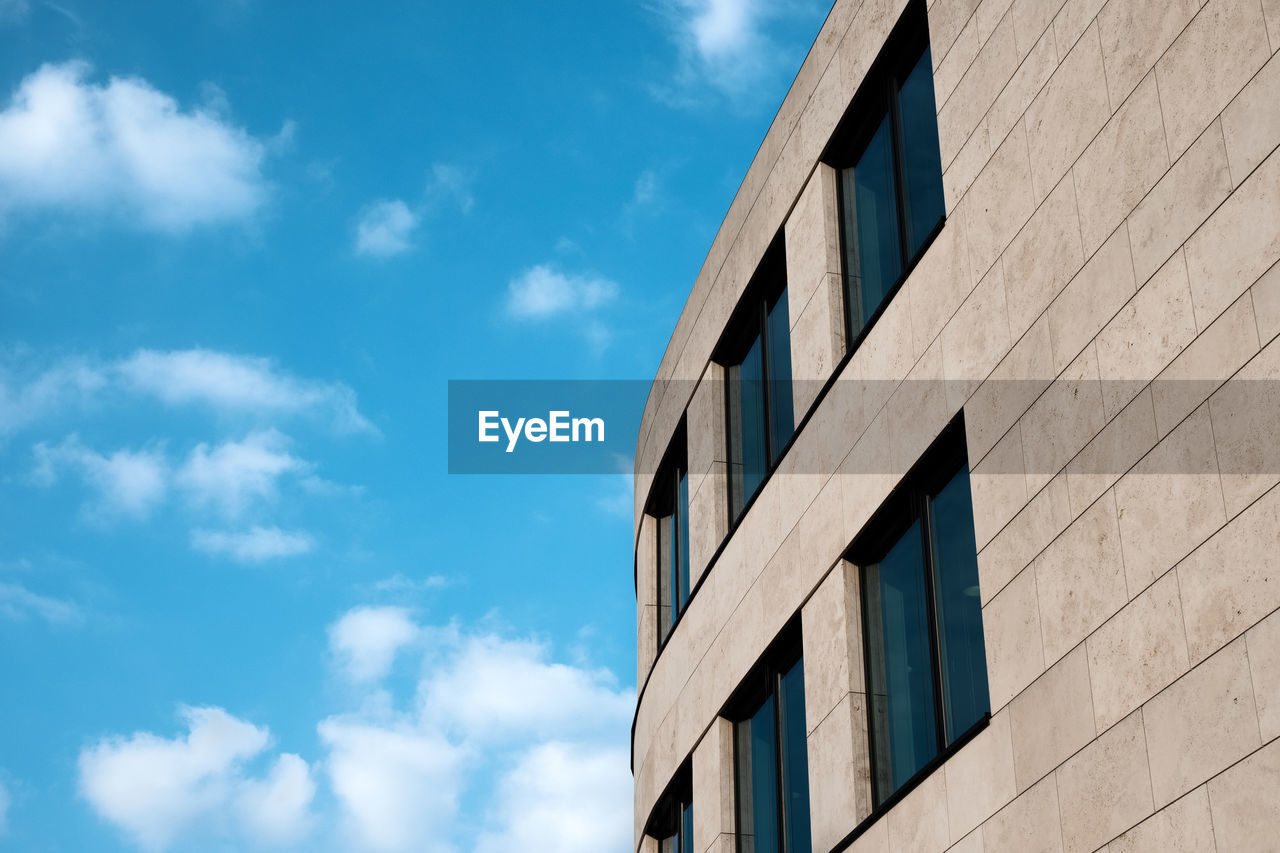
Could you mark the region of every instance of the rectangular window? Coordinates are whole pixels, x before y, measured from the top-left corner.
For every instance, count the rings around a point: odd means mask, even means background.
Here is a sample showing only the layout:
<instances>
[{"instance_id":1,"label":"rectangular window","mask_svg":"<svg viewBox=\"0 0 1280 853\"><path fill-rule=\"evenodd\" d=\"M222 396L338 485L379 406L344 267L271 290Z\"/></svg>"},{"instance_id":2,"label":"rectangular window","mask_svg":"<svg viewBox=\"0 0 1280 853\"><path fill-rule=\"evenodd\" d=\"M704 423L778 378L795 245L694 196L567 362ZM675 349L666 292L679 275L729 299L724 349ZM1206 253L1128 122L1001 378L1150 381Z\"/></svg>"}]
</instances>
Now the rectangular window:
<instances>
[{"instance_id":1,"label":"rectangular window","mask_svg":"<svg viewBox=\"0 0 1280 853\"><path fill-rule=\"evenodd\" d=\"M755 694L747 704L747 713L735 724L735 744L738 853L807 853L811 850L803 662L795 648L783 666L766 665L759 675Z\"/></svg>"},{"instance_id":2,"label":"rectangular window","mask_svg":"<svg viewBox=\"0 0 1280 853\"><path fill-rule=\"evenodd\" d=\"M850 341L856 341L915 262L944 219L944 201L931 58L923 2L911 2L833 139L826 159L838 170L846 311Z\"/></svg>"},{"instance_id":3,"label":"rectangular window","mask_svg":"<svg viewBox=\"0 0 1280 853\"><path fill-rule=\"evenodd\" d=\"M686 765L678 774L671 787L659 802L646 834L658 839L659 853L694 853L693 824L693 812L690 768Z\"/></svg>"},{"instance_id":4,"label":"rectangular window","mask_svg":"<svg viewBox=\"0 0 1280 853\"><path fill-rule=\"evenodd\" d=\"M987 718L989 703L969 474L965 460L963 431L959 424L950 428L875 517L854 547L854 559L861 567L866 663L868 681L873 790L879 804L915 777L928 764Z\"/></svg>"},{"instance_id":5,"label":"rectangular window","mask_svg":"<svg viewBox=\"0 0 1280 853\"><path fill-rule=\"evenodd\" d=\"M717 360L726 365L731 522L736 520L775 464L791 437L795 427L792 389L789 311L787 302L785 249L780 238L768 250L747 290Z\"/></svg>"},{"instance_id":6,"label":"rectangular window","mask_svg":"<svg viewBox=\"0 0 1280 853\"><path fill-rule=\"evenodd\" d=\"M650 512L657 522L658 639L660 645L665 641L675 623L687 604L691 594L689 531L689 503L685 429L682 425L677 431L669 457L660 468L655 482Z\"/></svg>"}]
</instances>

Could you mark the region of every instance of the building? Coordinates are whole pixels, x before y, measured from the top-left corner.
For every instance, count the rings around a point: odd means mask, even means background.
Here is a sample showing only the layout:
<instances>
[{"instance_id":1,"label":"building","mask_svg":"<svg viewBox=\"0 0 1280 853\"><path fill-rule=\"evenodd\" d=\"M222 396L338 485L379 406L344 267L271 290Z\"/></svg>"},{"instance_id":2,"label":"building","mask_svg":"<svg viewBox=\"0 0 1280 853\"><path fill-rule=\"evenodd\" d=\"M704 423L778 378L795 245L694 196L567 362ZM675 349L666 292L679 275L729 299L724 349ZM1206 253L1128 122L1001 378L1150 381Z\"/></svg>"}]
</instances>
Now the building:
<instances>
[{"instance_id":1,"label":"building","mask_svg":"<svg viewBox=\"0 0 1280 853\"><path fill-rule=\"evenodd\" d=\"M647 404L637 449L635 523L639 700L632 734L637 851L986 851L1280 850L1280 441L1280 395L1268 392L1280 369L1280 11L1276 0L932 0L838 0L784 100L716 236L671 338Z\"/></svg>"}]
</instances>

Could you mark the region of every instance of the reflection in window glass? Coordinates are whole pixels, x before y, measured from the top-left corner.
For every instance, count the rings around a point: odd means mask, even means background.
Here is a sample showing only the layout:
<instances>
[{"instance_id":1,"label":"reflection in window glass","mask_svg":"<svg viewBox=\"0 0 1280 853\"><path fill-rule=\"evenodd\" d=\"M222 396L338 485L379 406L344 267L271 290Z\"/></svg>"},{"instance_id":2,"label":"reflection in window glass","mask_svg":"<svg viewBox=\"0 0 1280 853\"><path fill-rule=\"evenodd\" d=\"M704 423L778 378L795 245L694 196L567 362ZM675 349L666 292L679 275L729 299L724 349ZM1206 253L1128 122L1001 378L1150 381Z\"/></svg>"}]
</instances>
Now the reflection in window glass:
<instances>
[{"instance_id":1,"label":"reflection in window glass","mask_svg":"<svg viewBox=\"0 0 1280 853\"><path fill-rule=\"evenodd\" d=\"M771 694L752 716L738 723L736 729L736 750L738 766L739 830L739 853L779 853L779 826L777 810L777 777L774 699Z\"/></svg>"},{"instance_id":2,"label":"reflection in window glass","mask_svg":"<svg viewBox=\"0 0 1280 853\"><path fill-rule=\"evenodd\" d=\"M785 851L810 851L811 845L803 666L798 661L790 670L781 676L779 693L782 742L782 768Z\"/></svg>"},{"instance_id":3,"label":"reflection in window glass","mask_svg":"<svg viewBox=\"0 0 1280 853\"><path fill-rule=\"evenodd\" d=\"M882 72L859 103L865 108L845 135L848 148L838 166L847 316L850 340L856 340L876 314L944 218L945 211L931 55L926 41L914 51L903 50L912 63Z\"/></svg>"},{"instance_id":4,"label":"reflection in window glass","mask_svg":"<svg viewBox=\"0 0 1280 853\"><path fill-rule=\"evenodd\" d=\"M938 753L925 582L920 526L917 520L879 562L864 571L870 668L870 701L875 740L876 790L888 793L906 781Z\"/></svg>"},{"instance_id":5,"label":"reflection in window glass","mask_svg":"<svg viewBox=\"0 0 1280 853\"><path fill-rule=\"evenodd\" d=\"M739 853L811 853L811 841L803 663L798 659L784 671L771 670L767 675L768 693L751 715L737 723L735 729L735 747L737 778Z\"/></svg>"},{"instance_id":6,"label":"reflection in window glass","mask_svg":"<svg viewBox=\"0 0 1280 853\"><path fill-rule=\"evenodd\" d=\"M853 226L853 233L845 239L845 269L851 272L847 279L847 300L852 314L854 331L860 330L873 315L901 272L901 251L899 243L896 193L890 124L890 116L886 115L854 167L843 171L845 221Z\"/></svg>"},{"instance_id":7,"label":"reflection in window glass","mask_svg":"<svg viewBox=\"0 0 1280 853\"><path fill-rule=\"evenodd\" d=\"M874 794L878 804L909 781L942 751L972 730L990 711L968 466L963 466L939 487L917 492L909 480L902 493L910 504L913 517L904 533L890 544L878 561L864 565L862 573Z\"/></svg>"},{"instance_id":8,"label":"reflection in window glass","mask_svg":"<svg viewBox=\"0 0 1280 853\"><path fill-rule=\"evenodd\" d=\"M659 645L664 642L691 596L688 481L687 468L682 457L678 462L665 465L655 481L655 503L650 512L656 516L657 538L657 578L658 636ZM683 435L677 435L676 442L684 442Z\"/></svg>"},{"instance_id":9,"label":"reflection in window glass","mask_svg":"<svg viewBox=\"0 0 1280 853\"><path fill-rule=\"evenodd\" d=\"M969 474L966 466L930 500L935 591L939 625L938 642L942 668L946 733L948 742L966 731L990 710L984 646Z\"/></svg>"},{"instance_id":10,"label":"reflection in window glass","mask_svg":"<svg viewBox=\"0 0 1280 853\"><path fill-rule=\"evenodd\" d=\"M903 170L903 189L907 212L907 255L912 257L917 252L944 214L944 200L932 70L931 52L927 49L903 82L899 95L900 117L902 126Z\"/></svg>"},{"instance_id":11,"label":"reflection in window glass","mask_svg":"<svg viewBox=\"0 0 1280 853\"><path fill-rule=\"evenodd\" d=\"M767 314L766 339L768 355L768 378L771 463L776 463L794 430L793 400L789 314L785 288Z\"/></svg>"},{"instance_id":12,"label":"reflection in window glass","mask_svg":"<svg viewBox=\"0 0 1280 853\"><path fill-rule=\"evenodd\" d=\"M739 364L727 369L729 404L731 496L732 511L735 518L763 480L768 468L768 460L765 434L764 383L761 339L757 336Z\"/></svg>"}]
</instances>

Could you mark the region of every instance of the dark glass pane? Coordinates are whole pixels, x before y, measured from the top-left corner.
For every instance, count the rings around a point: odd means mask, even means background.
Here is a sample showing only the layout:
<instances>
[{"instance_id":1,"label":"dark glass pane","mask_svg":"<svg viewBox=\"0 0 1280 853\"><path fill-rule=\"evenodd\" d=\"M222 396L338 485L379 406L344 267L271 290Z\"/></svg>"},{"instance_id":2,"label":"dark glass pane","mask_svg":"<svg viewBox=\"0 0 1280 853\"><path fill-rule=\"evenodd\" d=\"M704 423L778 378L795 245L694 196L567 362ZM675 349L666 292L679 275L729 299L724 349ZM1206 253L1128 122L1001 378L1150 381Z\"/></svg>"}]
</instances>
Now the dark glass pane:
<instances>
[{"instance_id":1,"label":"dark glass pane","mask_svg":"<svg viewBox=\"0 0 1280 853\"><path fill-rule=\"evenodd\" d=\"M681 848L680 853L694 853L693 822L693 809L692 802L684 805L681 816L681 828L680 832L681 842Z\"/></svg>"},{"instance_id":2,"label":"dark glass pane","mask_svg":"<svg viewBox=\"0 0 1280 853\"><path fill-rule=\"evenodd\" d=\"M736 751L738 763L738 817L740 853L779 853L776 747L774 709L774 699L770 695L752 717L736 724Z\"/></svg>"},{"instance_id":3,"label":"dark glass pane","mask_svg":"<svg viewBox=\"0 0 1280 853\"><path fill-rule=\"evenodd\" d=\"M783 789L785 850L789 853L810 853L811 846L803 665L799 660L780 680L780 727L782 734L782 779Z\"/></svg>"},{"instance_id":4,"label":"dark glass pane","mask_svg":"<svg viewBox=\"0 0 1280 853\"><path fill-rule=\"evenodd\" d=\"M877 802L884 799L934 757L938 750L924 569L920 525L917 520L890 549L882 560L864 571L873 751Z\"/></svg>"},{"instance_id":5,"label":"dark glass pane","mask_svg":"<svg viewBox=\"0 0 1280 853\"><path fill-rule=\"evenodd\" d=\"M766 325L770 416L771 462L776 462L794 430L793 400L789 324L789 315L786 289L769 311Z\"/></svg>"},{"instance_id":6,"label":"dark glass pane","mask_svg":"<svg viewBox=\"0 0 1280 853\"><path fill-rule=\"evenodd\" d=\"M845 230L844 243L847 298L853 335L861 331L902 272L890 121L887 115L873 135L864 152L852 168L844 169L841 175Z\"/></svg>"},{"instance_id":7,"label":"dark glass pane","mask_svg":"<svg viewBox=\"0 0 1280 853\"><path fill-rule=\"evenodd\" d=\"M728 369L730 451L731 499L733 517L736 518L762 481L767 469L765 434L763 371L761 341L757 336L741 363Z\"/></svg>"},{"instance_id":8,"label":"dark glass pane","mask_svg":"<svg viewBox=\"0 0 1280 853\"><path fill-rule=\"evenodd\" d=\"M689 503L688 488L688 471L680 471L677 486L677 513L679 521L678 537L679 587L678 606L682 611L690 595Z\"/></svg>"},{"instance_id":9,"label":"dark glass pane","mask_svg":"<svg viewBox=\"0 0 1280 853\"><path fill-rule=\"evenodd\" d=\"M664 641L670 632L675 616L675 611L672 606L674 594L671 584L673 573L672 561L674 529L673 524L674 516L668 515L657 519L658 593L657 597L658 611L659 641Z\"/></svg>"},{"instance_id":10,"label":"dark glass pane","mask_svg":"<svg viewBox=\"0 0 1280 853\"><path fill-rule=\"evenodd\" d=\"M899 93L899 110L902 133L904 194L906 205L908 255L914 255L943 216L944 202L931 57L927 48L922 57L904 81Z\"/></svg>"},{"instance_id":11,"label":"dark glass pane","mask_svg":"<svg viewBox=\"0 0 1280 853\"><path fill-rule=\"evenodd\" d=\"M969 474L966 466L930 501L930 514L935 575L934 580L939 626L939 652L942 662L946 739L948 744L967 730L989 711L989 700Z\"/></svg>"}]
</instances>

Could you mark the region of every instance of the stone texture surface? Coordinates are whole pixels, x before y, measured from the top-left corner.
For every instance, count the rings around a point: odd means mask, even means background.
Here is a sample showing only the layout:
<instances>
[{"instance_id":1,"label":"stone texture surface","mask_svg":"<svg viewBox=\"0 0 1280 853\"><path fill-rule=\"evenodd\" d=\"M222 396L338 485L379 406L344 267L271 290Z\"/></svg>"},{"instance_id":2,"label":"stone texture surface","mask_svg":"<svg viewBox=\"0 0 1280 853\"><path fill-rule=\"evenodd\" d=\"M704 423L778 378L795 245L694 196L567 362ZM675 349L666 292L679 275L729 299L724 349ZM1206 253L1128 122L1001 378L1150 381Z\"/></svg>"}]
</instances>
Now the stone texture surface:
<instances>
[{"instance_id":1,"label":"stone texture surface","mask_svg":"<svg viewBox=\"0 0 1280 853\"><path fill-rule=\"evenodd\" d=\"M1010 709L1014 747L1014 762L1018 791L1025 791L1095 737L1094 713L1091 697L1089 664L1083 644L1053 666L1012 702Z\"/></svg>"},{"instance_id":2,"label":"stone texture surface","mask_svg":"<svg viewBox=\"0 0 1280 853\"><path fill-rule=\"evenodd\" d=\"M1142 712L1135 712L1092 742L1069 760L1057 772L1057 780L1064 853L1082 853L1095 850L1154 811L1151 779L1147 769L1148 753L1144 736Z\"/></svg>"},{"instance_id":3,"label":"stone texture surface","mask_svg":"<svg viewBox=\"0 0 1280 853\"><path fill-rule=\"evenodd\" d=\"M1056 778L1051 774L1019 795L1013 802L987 820L982 827L985 853L1061 853L1063 847Z\"/></svg>"},{"instance_id":4,"label":"stone texture surface","mask_svg":"<svg viewBox=\"0 0 1280 853\"><path fill-rule=\"evenodd\" d=\"M1275 848L1275 805L1280 799L1280 741L1272 742L1208 783L1208 795L1219 851L1267 851Z\"/></svg>"},{"instance_id":5,"label":"stone texture surface","mask_svg":"<svg viewBox=\"0 0 1280 853\"><path fill-rule=\"evenodd\" d=\"M1238 639L1201 664L1144 706L1143 713L1149 753L1151 782L1156 805L1163 806L1225 769L1261 745L1254 695L1244 639Z\"/></svg>"}]
</instances>

